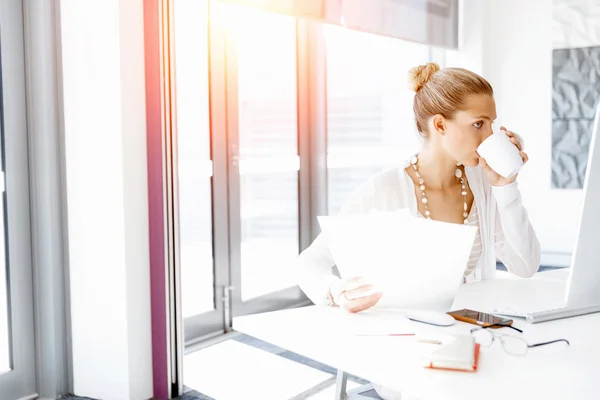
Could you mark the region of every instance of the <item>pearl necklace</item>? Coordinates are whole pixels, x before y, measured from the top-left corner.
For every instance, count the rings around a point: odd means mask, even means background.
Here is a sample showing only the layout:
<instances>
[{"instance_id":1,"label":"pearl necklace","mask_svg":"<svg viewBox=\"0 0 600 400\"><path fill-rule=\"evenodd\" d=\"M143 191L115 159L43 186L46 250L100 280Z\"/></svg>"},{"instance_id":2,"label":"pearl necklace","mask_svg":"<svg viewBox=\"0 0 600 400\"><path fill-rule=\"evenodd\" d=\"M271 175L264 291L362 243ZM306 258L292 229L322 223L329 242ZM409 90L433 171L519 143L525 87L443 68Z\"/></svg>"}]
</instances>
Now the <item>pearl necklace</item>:
<instances>
[{"instance_id":1,"label":"pearl necklace","mask_svg":"<svg viewBox=\"0 0 600 400\"><path fill-rule=\"evenodd\" d=\"M426 195L426 191L425 182L418 170L418 155L416 155L411 158L411 164L419 183L421 192L421 200L424 205L425 211L425 216L427 219L431 219L431 213L429 209L428 203L428 199ZM461 168L457 168L455 172L456 178L460 181L461 185L461 194L463 197L463 214L464 220L463 224L468 224L467 199L467 190L465 181L463 175ZM461 163L457 163L457 167L460 167Z\"/></svg>"}]
</instances>

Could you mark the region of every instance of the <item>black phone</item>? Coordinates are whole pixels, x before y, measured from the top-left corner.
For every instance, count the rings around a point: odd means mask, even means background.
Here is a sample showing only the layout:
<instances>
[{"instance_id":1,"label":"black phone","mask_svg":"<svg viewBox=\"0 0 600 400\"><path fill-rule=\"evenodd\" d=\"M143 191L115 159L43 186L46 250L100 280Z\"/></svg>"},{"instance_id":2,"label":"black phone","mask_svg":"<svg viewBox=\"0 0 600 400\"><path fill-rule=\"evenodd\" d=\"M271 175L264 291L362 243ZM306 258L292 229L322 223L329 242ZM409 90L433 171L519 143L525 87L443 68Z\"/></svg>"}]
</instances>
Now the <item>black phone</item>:
<instances>
[{"instance_id":1,"label":"black phone","mask_svg":"<svg viewBox=\"0 0 600 400\"><path fill-rule=\"evenodd\" d=\"M448 314L457 320L481 326L489 326L498 324L501 325L512 325L513 321L512 319L497 316L490 314L468 309L463 309L450 312Z\"/></svg>"}]
</instances>

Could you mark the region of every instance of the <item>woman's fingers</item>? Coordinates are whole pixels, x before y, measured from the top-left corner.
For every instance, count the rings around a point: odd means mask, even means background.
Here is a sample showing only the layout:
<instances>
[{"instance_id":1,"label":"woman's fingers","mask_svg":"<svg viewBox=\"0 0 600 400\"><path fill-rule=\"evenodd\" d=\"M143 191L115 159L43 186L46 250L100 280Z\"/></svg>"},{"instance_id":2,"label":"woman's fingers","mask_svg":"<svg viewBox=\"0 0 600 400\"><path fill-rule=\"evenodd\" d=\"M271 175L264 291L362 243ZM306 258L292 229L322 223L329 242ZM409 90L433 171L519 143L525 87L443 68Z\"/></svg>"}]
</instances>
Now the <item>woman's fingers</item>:
<instances>
[{"instance_id":1,"label":"woman's fingers","mask_svg":"<svg viewBox=\"0 0 600 400\"><path fill-rule=\"evenodd\" d=\"M336 283L335 288L332 292L335 296L339 295L345 292L360 288L370 284L360 277L355 277L337 281Z\"/></svg>"},{"instance_id":2,"label":"woman's fingers","mask_svg":"<svg viewBox=\"0 0 600 400\"><path fill-rule=\"evenodd\" d=\"M499 128L504 131L509 137L513 137L516 135L511 131L506 128L507 127L502 126Z\"/></svg>"},{"instance_id":3,"label":"woman's fingers","mask_svg":"<svg viewBox=\"0 0 600 400\"><path fill-rule=\"evenodd\" d=\"M529 157L528 157L527 153L526 153L522 151L520 153L523 160L523 162L524 164L528 162L529 161Z\"/></svg>"},{"instance_id":4,"label":"woman's fingers","mask_svg":"<svg viewBox=\"0 0 600 400\"><path fill-rule=\"evenodd\" d=\"M362 286L350 290L346 290L344 294L345 297L349 300L351 300L362 297L366 294L373 289L373 285L369 284L363 284Z\"/></svg>"},{"instance_id":5,"label":"woman's fingers","mask_svg":"<svg viewBox=\"0 0 600 400\"><path fill-rule=\"evenodd\" d=\"M359 276L339 281L333 284L330 290L334 303L351 312L359 312L372 307L379 301L383 294L380 292L374 292L373 285L369 283Z\"/></svg>"},{"instance_id":6,"label":"woman's fingers","mask_svg":"<svg viewBox=\"0 0 600 400\"><path fill-rule=\"evenodd\" d=\"M345 308L349 311L355 313L368 309L376 305L381 298L383 294L381 293L374 293L374 294L353 300L352 300L347 303Z\"/></svg>"},{"instance_id":7,"label":"woman's fingers","mask_svg":"<svg viewBox=\"0 0 600 400\"><path fill-rule=\"evenodd\" d=\"M522 153L523 149L521 142L514 136L513 135L510 139L513 144L514 144Z\"/></svg>"},{"instance_id":8,"label":"woman's fingers","mask_svg":"<svg viewBox=\"0 0 600 400\"><path fill-rule=\"evenodd\" d=\"M510 137L511 142L516 145L520 152L523 151L523 146L521 142L514 132L510 131L506 127L502 126L499 128L504 131L506 135Z\"/></svg>"}]
</instances>

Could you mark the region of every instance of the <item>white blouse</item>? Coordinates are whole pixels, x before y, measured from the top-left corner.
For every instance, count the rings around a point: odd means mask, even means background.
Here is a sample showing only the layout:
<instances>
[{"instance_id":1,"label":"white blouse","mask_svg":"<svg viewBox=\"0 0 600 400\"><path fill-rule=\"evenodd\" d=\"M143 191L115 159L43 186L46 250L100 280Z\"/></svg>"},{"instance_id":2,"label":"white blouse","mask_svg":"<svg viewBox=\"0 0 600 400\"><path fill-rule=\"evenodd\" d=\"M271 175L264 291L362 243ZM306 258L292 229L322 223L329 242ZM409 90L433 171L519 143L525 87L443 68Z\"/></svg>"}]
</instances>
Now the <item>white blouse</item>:
<instances>
[{"instance_id":1,"label":"white blouse","mask_svg":"<svg viewBox=\"0 0 600 400\"><path fill-rule=\"evenodd\" d=\"M481 234L478 228L475 238L471 251L469 259L464 274L464 281L466 282L467 277L473 272L481 256L482 251ZM476 204L477 203L473 202L472 206L467 218L467 225L472 226L478 227L479 221L478 213ZM426 218L419 212L417 212L417 218Z\"/></svg>"},{"instance_id":2,"label":"white blouse","mask_svg":"<svg viewBox=\"0 0 600 400\"><path fill-rule=\"evenodd\" d=\"M510 272L521 277L530 277L538 271L540 260L540 244L523 205L517 182L501 187L491 186L480 167L465 167L465 173L474 197L474 206L468 223L478 224L479 232L465 273L466 281L494 279L497 259L501 260ZM350 197L341 210L341 215L366 213L372 210L381 211L390 211L409 208L414 216L418 211L413 181L405 170L409 163L408 159L402 166L378 174L360 186ZM297 282L306 295L316 304L328 304L329 286L338 278L333 272L334 262L322 233L308 248L301 253L295 266Z\"/></svg>"},{"instance_id":3,"label":"white blouse","mask_svg":"<svg viewBox=\"0 0 600 400\"><path fill-rule=\"evenodd\" d=\"M465 281L468 276L474 271L477 264L482 253L482 247L481 234L478 230L474 241L469 260L464 275ZM468 217L467 225L474 226L478 226L479 222L479 218L476 203L474 202L471 209L470 213Z\"/></svg>"}]
</instances>

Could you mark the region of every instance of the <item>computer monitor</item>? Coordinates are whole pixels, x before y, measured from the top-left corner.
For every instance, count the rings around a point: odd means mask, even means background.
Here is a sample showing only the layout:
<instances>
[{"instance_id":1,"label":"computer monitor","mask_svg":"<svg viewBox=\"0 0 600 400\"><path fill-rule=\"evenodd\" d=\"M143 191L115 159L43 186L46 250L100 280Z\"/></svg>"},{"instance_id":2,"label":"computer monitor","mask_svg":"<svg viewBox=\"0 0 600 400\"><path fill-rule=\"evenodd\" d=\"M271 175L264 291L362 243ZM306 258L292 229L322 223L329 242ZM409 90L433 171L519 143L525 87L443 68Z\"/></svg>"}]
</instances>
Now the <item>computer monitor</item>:
<instances>
[{"instance_id":1,"label":"computer monitor","mask_svg":"<svg viewBox=\"0 0 600 400\"><path fill-rule=\"evenodd\" d=\"M576 308L596 305L600 305L600 143L598 143L598 132L600 128L600 102L599 100L596 110L592 131L587 168L584 183L584 198L575 248L573 253L570 272L567 282L565 296L565 302L568 308Z\"/></svg>"}]
</instances>

